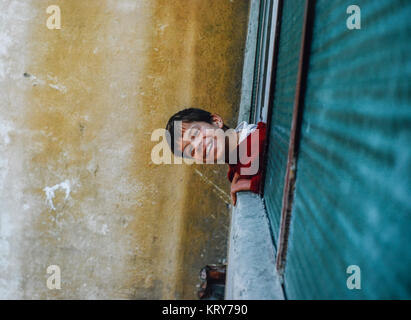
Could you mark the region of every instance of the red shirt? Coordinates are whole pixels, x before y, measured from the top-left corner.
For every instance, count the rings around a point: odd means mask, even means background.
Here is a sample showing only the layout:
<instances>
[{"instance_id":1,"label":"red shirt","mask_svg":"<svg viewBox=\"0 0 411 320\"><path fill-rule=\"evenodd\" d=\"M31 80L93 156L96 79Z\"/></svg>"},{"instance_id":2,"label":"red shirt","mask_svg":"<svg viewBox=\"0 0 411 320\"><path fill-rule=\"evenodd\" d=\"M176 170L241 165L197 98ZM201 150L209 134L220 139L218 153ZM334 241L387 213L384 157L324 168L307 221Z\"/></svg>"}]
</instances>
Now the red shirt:
<instances>
[{"instance_id":1,"label":"red shirt","mask_svg":"<svg viewBox=\"0 0 411 320\"><path fill-rule=\"evenodd\" d=\"M237 164L229 164L228 178L231 183L236 172L240 175L240 179L251 179L251 187L250 191L259 194L261 183L261 173L263 164L266 136L266 124L262 122L258 122L256 130L251 133L237 146L239 158L237 160ZM251 145L253 141L255 145ZM248 161L244 161L245 158ZM258 149L257 146L257 141L258 143Z\"/></svg>"}]
</instances>

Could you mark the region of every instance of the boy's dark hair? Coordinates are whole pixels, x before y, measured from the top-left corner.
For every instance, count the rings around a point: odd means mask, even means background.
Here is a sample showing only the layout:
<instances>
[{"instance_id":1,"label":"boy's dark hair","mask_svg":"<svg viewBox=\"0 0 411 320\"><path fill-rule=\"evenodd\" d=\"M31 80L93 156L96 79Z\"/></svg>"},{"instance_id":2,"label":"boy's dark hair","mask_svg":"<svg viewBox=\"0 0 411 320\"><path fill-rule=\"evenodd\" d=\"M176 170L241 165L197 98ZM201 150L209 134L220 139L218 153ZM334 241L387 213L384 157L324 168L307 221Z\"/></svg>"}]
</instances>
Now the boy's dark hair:
<instances>
[{"instance_id":1,"label":"boy's dark hair","mask_svg":"<svg viewBox=\"0 0 411 320\"><path fill-rule=\"evenodd\" d=\"M175 121L179 121L188 123L195 122L206 122L212 124L213 119L211 113L207 111L201 109L195 108L188 108L178 112L171 117L168 121L166 128L170 135L170 141L168 141L172 152L174 153L175 140L174 133L174 127Z\"/></svg>"}]
</instances>

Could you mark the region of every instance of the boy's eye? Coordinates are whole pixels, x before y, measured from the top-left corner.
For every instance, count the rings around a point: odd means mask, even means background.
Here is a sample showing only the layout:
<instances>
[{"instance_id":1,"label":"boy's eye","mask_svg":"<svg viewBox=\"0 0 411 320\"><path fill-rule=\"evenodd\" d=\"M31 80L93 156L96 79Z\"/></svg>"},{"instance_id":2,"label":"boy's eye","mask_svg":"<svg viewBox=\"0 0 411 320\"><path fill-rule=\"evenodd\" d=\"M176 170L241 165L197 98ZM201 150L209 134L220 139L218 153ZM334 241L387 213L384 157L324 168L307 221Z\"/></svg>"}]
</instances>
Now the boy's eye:
<instances>
[{"instance_id":1,"label":"boy's eye","mask_svg":"<svg viewBox=\"0 0 411 320\"><path fill-rule=\"evenodd\" d=\"M197 135L198 137L198 135L200 131L198 129L194 128L192 130L191 128L190 137L191 139L195 138Z\"/></svg>"}]
</instances>

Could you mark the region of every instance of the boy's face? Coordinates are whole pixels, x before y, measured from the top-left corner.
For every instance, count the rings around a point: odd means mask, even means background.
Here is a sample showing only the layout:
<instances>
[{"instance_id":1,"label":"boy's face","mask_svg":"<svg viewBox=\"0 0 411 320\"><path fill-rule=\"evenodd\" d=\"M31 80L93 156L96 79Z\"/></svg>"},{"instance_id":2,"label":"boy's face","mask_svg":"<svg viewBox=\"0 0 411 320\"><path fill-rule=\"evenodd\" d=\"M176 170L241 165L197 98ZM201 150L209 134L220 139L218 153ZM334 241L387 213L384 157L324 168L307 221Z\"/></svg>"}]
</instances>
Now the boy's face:
<instances>
[{"instance_id":1,"label":"boy's face","mask_svg":"<svg viewBox=\"0 0 411 320\"><path fill-rule=\"evenodd\" d=\"M182 125L182 139L178 139L175 145L182 154L184 158L193 159L200 163L215 163L220 159L224 159L225 153L225 140L224 135L221 135L223 126L223 122L221 117L215 115L213 123L201 122L189 122L191 123L183 122Z\"/></svg>"}]
</instances>

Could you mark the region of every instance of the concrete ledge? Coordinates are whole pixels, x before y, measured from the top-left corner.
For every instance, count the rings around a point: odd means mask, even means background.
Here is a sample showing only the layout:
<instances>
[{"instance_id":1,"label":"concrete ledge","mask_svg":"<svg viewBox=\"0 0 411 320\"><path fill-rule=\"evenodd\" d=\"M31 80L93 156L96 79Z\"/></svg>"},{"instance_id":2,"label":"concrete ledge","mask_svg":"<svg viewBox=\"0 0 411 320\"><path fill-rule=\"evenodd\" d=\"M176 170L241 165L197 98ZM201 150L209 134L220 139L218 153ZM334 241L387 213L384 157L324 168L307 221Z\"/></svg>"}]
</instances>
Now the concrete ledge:
<instances>
[{"instance_id":1,"label":"concrete ledge","mask_svg":"<svg viewBox=\"0 0 411 320\"><path fill-rule=\"evenodd\" d=\"M284 299L282 288L275 269L275 250L269 228L269 223L262 200L258 195L247 192L241 192L237 194L237 204L232 211L230 235L229 236L229 248L227 272L226 291L225 298L228 300L240 300L244 299L255 300L259 299L276 300L280 300Z\"/></svg>"}]
</instances>

